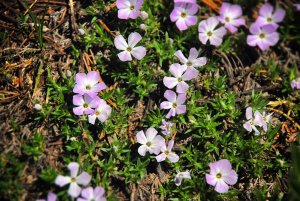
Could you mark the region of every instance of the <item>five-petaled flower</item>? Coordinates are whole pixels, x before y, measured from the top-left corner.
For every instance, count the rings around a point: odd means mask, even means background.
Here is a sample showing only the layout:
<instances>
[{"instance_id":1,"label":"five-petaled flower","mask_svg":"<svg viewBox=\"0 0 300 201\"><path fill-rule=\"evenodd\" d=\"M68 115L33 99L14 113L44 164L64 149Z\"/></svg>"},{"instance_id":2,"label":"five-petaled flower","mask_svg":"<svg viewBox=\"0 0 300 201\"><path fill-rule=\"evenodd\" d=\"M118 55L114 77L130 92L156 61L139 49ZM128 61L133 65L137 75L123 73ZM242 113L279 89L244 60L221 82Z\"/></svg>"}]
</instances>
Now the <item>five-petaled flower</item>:
<instances>
[{"instance_id":1,"label":"five-petaled flower","mask_svg":"<svg viewBox=\"0 0 300 201\"><path fill-rule=\"evenodd\" d=\"M232 167L230 163L227 159L223 159L209 164L210 168L210 174L206 174L206 179L207 183L215 187L215 190L220 193L224 193L228 191L229 187L228 184L230 185L234 185L237 181L238 177L237 173L233 170L232 171Z\"/></svg>"},{"instance_id":2,"label":"five-petaled flower","mask_svg":"<svg viewBox=\"0 0 300 201\"><path fill-rule=\"evenodd\" d=\"M159 162L164 161L167 157L170 161L170 162L175 163L179 160L179 156L176 153L172 152L172 149L174 144L174 140L169 140L167 148L165 144L161 147L161 151L162 153L157 156L156 157L157 162Z\"/></svg>"},{"instance_id":3,"label":"five-petaled flower","mask_svg":"<svg viewBox=\"0 0 300 201\"><path fill-rule=\"evenodd\" d=\"M218 18L220 22L224 24L225 28L227 28L231 33L235 33L237 31L237 27L242 26L240 25L245 25L245 20L242 16L242 11L241 6L228 3L223 3L220 9L220 15Z\"/></svg>"},{"instance_id":4,"label":"five-petaled flower","mask_svg":"<svg viewBox=\"0 0 300 201\"><path fill-rule=\"evenodd\" d=\"M270 24L261 26L257 23L253 23L250 27L250 33L253 35L248 35L247 38L247 44L251 46L257 46L263 51L267 49L271 46L273 46L277 43L279 39L279 35L276 31L276 27Z\"/></svg>"},{"instance_id":5,"label":"five-petaled flower","mask_svg":"<svg viewBox=\"0 0 300 201\"><path fill-rule=\"evenodd\" d=\"M171 129L174 124L171 122L167 122L164 118L162 121L162 125L158 128L162 129L162 133L165 135L170 135Z\"/></svg>"},{"instance_id":6,"label":"five-petaled flower","mask_svg":"<svg viewBox=\"0 0 300 201\"><path fill-rule=\"evenodd\" d=\"M257 126L261 127L263 124L263 118L261 114L257 111L254 113L254 117L253 119L253 114L252 107L247 107L246 110L246 118L248 121L243 124L243 126L247 131L252 132L252 130L254 131L257 136L260 133L256 127Z\"/></svg>"},{"instance_id":7,"label":"five-petaled flower","mask_svg":"<svg viewBox=\"0 0 300 201\"><path fill-rule=\"evenodd\" d=\"M35 201L56 201L57 197L56 194L55 194L51 192L49 192L47 196L47 200L45 199L38 199Z\"/></svg>"},{"instance_id":8,"label":"five-petaled flower","mask_svg":"<svg viewBox=\"0 0 300 201\"><path fill-rule=\"evenodd\" d=\"M97 108L99 104L101 99L98 96L92 97L87 94L82 95L84 96L80 95L74 95L73 98L73 104L78 107L73 108L73 111L75 115L91 114L94 112L94 108Z\"/></svg>"},{"instance_id":9,"label":"five-petaled flower","mask_svg":"<svg viewBox=\"0 0 300 201\"><path fill-rule=\"evenodd\" d=\"M140 9L143 3L143 0L117 0L116 3L116 5L118 9L118 18L121 19L136 19L140 14Z\"/></svg>"},{"instance_id":10,"label":"five-petaled flower","mask_svg":"<svg viewBox=\"0 0 300 201\"><path fill-rule=\"evenodd\" d=\"M137 138L137 142L141 144L143 144L138 148L138 152L141 156L145 156L145 155L147 151L151 154L156 154L156 155L160 153L161 145L162 147L164 143L165 145L165 139L161 136L156 134L158 133L157 130L151 127L152 128L148 128L145 135L143 131L139 131L136 136Z\"/></svg>"},{"instance_id":11,"label":"five-petaled flower","mask_svg":"<svg viewBox=\"0 0 300 201\"><path fill-rule=\"evenodd\" d=\"M222 44L224 35L226 34L226 30L223 26L218 28L217 27L219 23L219 21L217 17L211 17L206 20L202 20L199 24L198 28L199 34L199 41L200 39L201 43L206 44L209 39L210 44L216 46L218 46Z\"/></svg>"},{"instance_id":12,"label":"five-petaled flower","mask_svg":"<svg viewBox=\"0 0 300 201\"><path fill-rule=\"evenodd\" d=\"M82 73L77 73L76 76L76 84L73 89L74 94L75 93L77 93L80 95L88 94L89 96L94 97L96 96L98 92L107 88L107 86L103 83L105 82L98 83L100 79L100 76L98 72L94 71L90 71L88 74Z\"/></svg>"},{"instance_id":13,"label":"five-petaled flower","mask_svg":"<svg viewBox=\"0 0 300 201\"><path fill-rule=\"evenodd\" d=\"M163 109L169 109L169 111L167 115L166 114L166 118L171 118L169 117L174 116L177 114L182 114L186 112L186 105L182 105L185 103L186 99L186 94L178 94L178 96L177 97L176 93L170 90L166 90L164 94L164 97L169 101L164 101L160 104L160 108Z\"/></svg>"},{"instance_id":14,"label":"five-petaled flower","mask_svg":"<svg viewBox=\"0 0 300 201\"><path fill-rule=\"evenodd\" d=\"M173 10L170 15L170 18L172 22L175 22L176 20L176 25L179 30L182 31L188 29L189 25L190 26L196 25L197 21L197 17L194 15L198 12L198 8L196 4L190 3L175 3L175 6Z\"/></svg>"},{"instance_id":15,"label":"five-petaled flower","mask_svg":"<svg viewBox=\"0 0 300 201\"><path fill-rule=\"evenodd\" d=\"M183 66L185 66L191 68L195 68L200 67L206 64L207 62L207 61L206 57L200 57L198 58L199 53L198 52L196 48L191 48L189 53L189 57L187 58L184 56L181 50L176 51L174 55L179 59Z\"/></svg>"},{"instance_id":16,"label":"five-petaled flower","mask_svg":"<svg viewBox=\"0 0 300 201\"><path fill-rule=\"evenodd\" d=\"M273 25L277 30L278 26L278 23L282 22L284 18L285 14L285 10L281 9L283 8L277 8L275 11L272 5L268 3L266 3L261 7L259 11L259 15L256 21L256 23L257 23L261 26L269 24Z\"/></svg>"},{"instance_id":17,"label":"five-petaled flower","mask_svg":"<svg viewBox=\"0 0 300 201\"><path fill-rule=\"evenodd\" d=\"M76 201L106 201L105 194L105 190L101 187L95 187L95 189L94 189L91 187L87 187L81 191L81 197L76 199L78 200Z\"/></svg>"},{"instance_id":18,"label":"five-petaled flower","mask_svg":"<svg viewBox=\"0 0 300 201\"><path fill-rule=\"evenodd\" d=\"M102 123L110 116L112 108L107 104L105 100L101 99L100 98L97 109L95 107L94 113L89 115L88 118L89 123L94 124L95 124L95 122L96 118L100 120Z\"/></svg>"},{"instance_id":19,"label":"five-petaled flower","mask_svg":"<svg viewBox=\"0 0 300 201\"><path fill-rule=\"evenodd\" d=\"M132 59L131 55L133 55L136 59L141 60L146 54L146 48L141 46L135 47L138 42L142 39L141 35L138 33L134 32L130 34L128 38L128 44L122 35L118 35L114 40L114 43L117 49L121 50L123 51L119 53L118 56L121 61L131 61Z\"/></svg>"},{"instance_id":20,"label":"five-petaled flower","mask_svg":"<svg viewBox=\"0 0 300 201\"><path fill-rule=\"evenodd\" d=\"M175 176L174 181L176 186L180 186L183 178L187 179L191 179L190 173L189 171L181 172L177 171L177 175Z\"/></svg>"},{"instance_id":21,"label":"five-petaled flower","mask_svg":"<svg viewBox=\"0 0 300 201\"><path fill-rule=\"evenodd\" d=\"M73 197L77 197L79 196L81 192L81 188L78 184L85 186L87 186L91 180L91 176L86 172L83 171L79 176L78 174L79 168L79 164L75 162L71 162L68 166L68 168L70 171L71 176L66 176L58 175L55 180L55 184L56 184L61 187L66 186L64 185L70 184L68 191L68 194Z\"/></svg>"},{"instance_id":22,"label":"five-petaled flower","mask_svg":"<svg viewBox=\"0 0 300 201\"><path fill-rule=\"evenodd\" d=\"M198 73L198 72L196 69L192 68L187 68L186 66L176 63L171 65L169 70L174 77L165 77L163 78L163 82L166 87L170 89L174 88L176 85L176 92L179 93L186 93L187 89L188 91L189 85L184 81L187 81L197 77Z\"/></svg>"}]
</instances>

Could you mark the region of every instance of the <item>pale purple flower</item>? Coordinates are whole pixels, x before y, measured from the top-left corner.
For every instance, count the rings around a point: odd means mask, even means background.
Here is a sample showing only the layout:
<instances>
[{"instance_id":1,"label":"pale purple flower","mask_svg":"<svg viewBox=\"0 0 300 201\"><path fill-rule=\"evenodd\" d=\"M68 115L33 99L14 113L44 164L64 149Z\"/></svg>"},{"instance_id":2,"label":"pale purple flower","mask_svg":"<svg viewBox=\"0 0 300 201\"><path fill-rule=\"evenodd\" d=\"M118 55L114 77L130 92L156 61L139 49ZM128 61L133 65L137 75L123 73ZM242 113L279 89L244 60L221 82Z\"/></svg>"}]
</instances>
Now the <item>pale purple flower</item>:
<instances>
[{"instance_id":1,"label":"pale purple flower","mask_svg":"<svg viewBox=\"0 0 300 201\"><path fill-rule=\"evenodd\" d=\"M186 93L187 89L188 91L189 85L184 81L187 81L197 77L198 73L198 72L196 69L192 68L188 68L185 66L176 63L171 65L169 70L174 77L165 77L163 78L163 82L166 87L170 89L174 88L176 85L176 92L179 93Z\"/></svg>"},{"instance_id":2,"label":"pale purple flower","mask_svg":"<svg viewBox=\"0 0 300 201\"><path fill-rule=\"evenodd\" d=\"M73 111L75 115L91 114L94 112L94 108L97 108L100 102L100 98L98 96L92 97L87 94L82 95L84 96L80 95L74 95L73 98L73 104L78 107L73 108Z\"/></svg>"},{"instance_id":3,"label":"pale purple flower","mask_svg":"<svg viewBox=\"0 0 300 201\"><path fill-rule=\"evenodd\" d=\"M264 131L267 132L268 125L269 121L270 123L271 117L273 113L267 114L264 110L262 114L263 115L261 115L263 120L262 125Z\"/></svg>"},{"instance_id":4,"label":"pale purple flower","mask_svg":"<svg viewBox=\"0 0 300 201\"><path fill-rule=\"evenodd\" d=\"M66 176L58 175L55 180L55 184L61 187L66 186L64 185L70 184L68 191L68 194L73 197L77 197L79 196L81 192L81 188L78 184L85 186L87 186L91 180L91 177L87 172L83 171L79 176L78 174L79 168L79 164L75 162L71 162L68 166L68 168L70 171L71 176Z\"/></svg>"},{"instance_id":5,"label":"pale purple flower","mask_svg":"<svg viewBox=\"0 0 300 201\"><path fill-rule=\"evenodd\" d=\"M202 44L206 44L208 40L209 41L211 45L218 46L222 44L224 35L226 34L226 30L223 26L219 28L217 28L219 21L217 17L210 17L209 19L203 20L199 23L198 29L199 33L199 40L200 40Z\"/></svg>"},{"instance_id":6,"label":"pale purple flower","mask_svg":"<svg viewBox=\"0 0 300 201\"><path fill-rule=\"evenodd\" d=\"M236 172L233 169L232 171L232 167L230 163L227 159L223 159L209 164L210 168L210 174L206 174L206 182L211 185L214 186L216 191L220 193L224 193L228 191L229 187L228 184L231 185L233 185L237 183L238 176Z\"/></svg>"},{"instance_id":7,"label":"pale purple flower","mask_svg":"<svg viewBox=\"0 0 300 201\"><path fill-rule=\"evenodd\" d=\"M269 24L273 25L277 30L278 26L278 23L282 22L285 16L285 10L281 9L283 8L277 8L275 11L274 8L271 4L267 3L266 3L260 8L259 13L259 15L256 21L260 26Z\"/></svg>"},{"instance_id":8,"label":"pale purple flower","mask_svg":"<svg viewBox=\"0 0 300 201\"><path fill-rule=\"evenodd\" d=\"M39 199L35 201L56 201L57 197L56 194L55 194L51 192L49 192L47 196L47 200L45 199Z\"/></svg>"},{"instance_id":9,"label":"pale purple flower","mask_svg":"<svg viewBox=\"0 0 300 201\"><path fill-rule=\"evenodd\" d=\"M174 140L170 140L168 143L168 147L167 148L165 144L161 147L161 151L162 153L160 155L156 156L157 163L158 162L164 161L167 157L170 161L170 162L175 163L179 160L179 156L176 153L172 152L172 149L174 144Z\"/></svg>"},{"instance_id":10,"label":"pale purple flower","mask_svg":"<svg viewBox=\"0 0 300 201\"><path fill-rule=\"evenodd\" d=\"M257 136L260 133L256 127L257 126L261 127L263 124L263 118L261 114L257 111L254 113L254 117L253 119L253 114L252 107L247 107L246 110L246 116L247 122L244 123L243 126L248 132L250 132L254 131Z\"/></svg>"},{"instance_id":11,"label":"pale purple flower","mask_svg":"<svg viewBox=\"0 0 300 201\"><path fill-rule=\"evenodd\" d=\"M173 10L170 15L170 18L172 22L175 22L176 20L176 25L179 30L182 31L188 29L188 27L195 25L196 25L197 21L197 16L194 15L198 12L198 8L196 4L188 3L175 3L175 6Z\"/></svg>"},{"instance_id":12,"label":"pale purple flower","mask_svg":"<svg viewBox=\"0 0 300 201\"><path fill-rule=\"evenodd\" d=\"M143 0L117 0L116 3L116 5L118 9L118 18L121 19L135 19L139 16L140 12L140 9L143 3Z\"/></svg>"},{"instance_id":13,"label":"pale purple flower","mask_svg":"<svg viewBox=\"0 0 300 201\"><path fill-rule=\"evenodd\" d=\"M300 10L300 4L294 4L294 5L299 12Z\"/></svg>"},{"instance_id":14,"label":"pale purple flower","mask_svg":"<svg viewBox=\"0 0 300 201\"><path fill-rule=\"evenodd\" d=\"M170 109L167 115L166 114L166 118L171 118L169 117L174 116L177 114L182 114L186 112L186 105L182 105L185 103L186 99L186 94L178 94L178 96L177 97L176 93L170 90L166 90L164 94L164 97L169 101L164 101L160 104L160 108L163 109Z\"/></svg>"},{"instance_id":15,"label":"pale purple flower","mask_svg":"<svg viewBox=\"0 0 300 201\"><path fill-rule=\"evenodd\" d=\"M189 171L181 172L177 171L177 175L175 176L174 181L176 186L180 186L183 178L187 179L191 179L190 173Z\"/></svg>"},{"instance_id":16,"label":"pale purple flower","mask_svg":"<svg viewBox=\"0 0 300 201\"><path fill-rule=\"evenodd\" d=\"M139 147L138 152L141 156L145 156L145 155L147 151L151 154L156 154L156 155L160 153L160 149L163 144L165 144L165 139L161 136L156 134L158 133L155 128L150 127L152 128L148 128L145 135L143 131L139 131L136 136L137 138L137 142L141 144L143 144Z\"/></svg>"},{"instance_id":17,"label":"pale purple flower","mask_svg":"<svg viewBox=\"0 0 300 201\"><path fill-rule=\"evenodd\" d=\"M261 26L257 23L253 23L250 27L250 33L253 35L248 35L247 38L247 44L250 46L257 46L263 51L267 49L271 46L274 46L279 40L279 35L276 31L276 28L272 25L265 25Z\"/></svg>"},{"instance_id":18,"label":"pale purple flower","mask_svg":"<svg viewBox=\"0 0 300 201\"><path fill-rule=\"evenodd\" d=\"M199 54L196 48L194 48L194 47L190 49L189 56L187 59L183 54L181 50L176 51L174 55L179 59L183 66L189 67L191 68L195 68L200 67L206 64L207 62L207 58L205 57L198 57Z\"/></svg>"},{"instance_id":19,"label":"pale purple flower","mask_svg":"<svg viewBox=\"0 0 300 201\"><path fill-rule=\"evenodd\" d=\"M294 88L299 89L300 89L300 78L296 78L298 79L295 79L291 81L291 85L292 89L296 89Z\"/></svg>"},{"instance_id":20,"label":"pale purple flower","mask_svg":"<svg viewBox=\"0 0 300 201\"><path fill-rule=\"evenodd\" d=\"M226 28L232 33L238 32L237 31L237 27L242 26L240 25L245 25L245 20L242 16L242 11L241 6L228 3L223 3L219 11L220 15L218 18L220 22L224 24L225 28Z\"/></svg>"},{"instance_id":21,"label":"pale purple flower","mask_svg":"<svg viewBox=\"0 0 300 201\"><path fill-rule=\"evenodd\" d=\"M167 122L164 118L162 121L162 125L158 128L162 129L162 133L165 135L169 135L171 131L171 129L174 124L171 122Z\"/></svg>"},{"instance_id":22,"label":"pale purple flower","mask_svg":"<svg viewBox=\"0 0 300 201\"><path fill-rule=\"evenodd\" d=\"M141 60L146 54L146 48L141 46L135 47L138 42L142 39L141 35L138 33L134 32L130 34L128 38L128 43L127 43L122 35L118 35L114 40L114 43L117 49L121 50L123 51L119 53L118 56L121 61L131 61L132 59L131 55L133 55L136 59Z\"/></svg>"},{"instance_id":23,"label":"pale purple flower","mask_svg":"<svg viewBox=\"0 0 300 201\"><path fill-rule=\"evenodd\" d=\"M82 95L87 94L92 97L95 97L99 91L106 89L107 87L104 82L98 83L100 79L100 76L98 72L94 71L90 71L88 74L82 73L77 73L76 76L76 84L73 89L73 92Z\"/></svg>"},{"instance_id":24,"label":"pale purple flower","mask_svg":"<svg viewBox=\"0 0 300 201\"><path fill-rule=\"evenodd\" d=\"M106 201L105 194L105 190L101 187L96 187L94 190L92 187L88 187L84 189L81 192L81 197L83 198L77 198L77 201Z\"/></svg>"},{"instance_id":25,"label":"pale purple flower","mask_svg":"<svg viewBox=\"0 0 300 201\"><path fill-rule=\"evenodd\" d=\"M97 109L96 107L93 114L88 115L88 119L89 123L94 124L96 119L99 119L101 123L105 122L110 115L112 110L111 106L108 105L105 100L101 99L100 98L98 105Z\"/></svg>"}]
</instances>

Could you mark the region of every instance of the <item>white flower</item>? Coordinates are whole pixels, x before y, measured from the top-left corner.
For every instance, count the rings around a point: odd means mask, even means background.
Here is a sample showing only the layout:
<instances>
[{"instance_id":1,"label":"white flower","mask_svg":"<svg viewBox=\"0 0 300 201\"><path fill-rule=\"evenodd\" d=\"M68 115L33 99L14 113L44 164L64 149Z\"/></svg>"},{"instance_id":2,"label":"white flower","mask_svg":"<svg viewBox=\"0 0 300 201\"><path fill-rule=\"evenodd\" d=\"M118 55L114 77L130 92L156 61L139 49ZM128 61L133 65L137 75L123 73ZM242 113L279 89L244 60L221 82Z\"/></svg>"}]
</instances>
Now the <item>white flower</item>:
<instances>
[{"instance_id":1,"label":"white flower","mask_svg":"<svg viewBox=\"0 0 300 201\"><path fill-rule=\"evenodd\" d=\"M150 154L154 153L155 155L159 154L161 147L164 143L165 145L165 141L163 137L159 135L157 135L158 132L153 128L148 128L146 132L146 137L143 131L139 131L137 134L137 142L141 144L143 144L139 147L138 152L141 156L145 156L145 155L148 150Z\"/></svg>"}]
</instances>

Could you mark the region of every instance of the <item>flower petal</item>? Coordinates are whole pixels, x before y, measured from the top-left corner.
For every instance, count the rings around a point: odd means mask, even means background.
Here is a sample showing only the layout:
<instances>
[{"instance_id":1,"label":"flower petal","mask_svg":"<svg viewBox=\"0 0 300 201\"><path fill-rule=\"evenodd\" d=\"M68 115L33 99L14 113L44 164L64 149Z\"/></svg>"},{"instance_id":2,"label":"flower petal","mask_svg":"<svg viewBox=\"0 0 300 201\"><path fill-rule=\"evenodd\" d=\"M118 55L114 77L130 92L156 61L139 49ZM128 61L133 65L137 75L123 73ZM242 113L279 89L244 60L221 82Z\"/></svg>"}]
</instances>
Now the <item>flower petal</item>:
<instances>
[{"instance_id":1,"label":"flower petal","mask_svg":"<svg viewBox=\"0 0 300 201\"><path fill-rule=\"evenodd\" d=\"M179 59L182 64L185 64L188 60L187 59L183 54L181 50L177 50L179 51L176 51L174 55Z\"/></svg>"},{"instance_id":2,"label":"flower petal","mask_svg":"<svg viewBox=\"0 0 300 201\"><path fill-rule=\"evenodd\" d=\"M128 46L127 42L126 41L122 35L118 35L116 38L115 36L114 43L117 49L122 50L126 50Z\"/></svg>"},{"instance_id":3,"label":"flower petal","mask_svg":"<svg viewBox=\"0 0 300 201\"><path fill-rule=\"evenodd\" d=\"M180 82L179 82L176 88L176 92L179 93L186 93L187 89L188 91L189 86L186 82L182 81Z\"/></svg>"},{"instance_id":4,"label":"flower petal","mask_svg":"<svg viewBox=\"0 0 300 201\"><path fill-rule=\"evenodd\" d=\"M205 175L206 179L206 182L211 185L214 186L215 186L217 181L215 175L207 174Z\"/></svg>"},{"instance_id":5,"label":"flower petal","mask_svg":"<svg viewBox=\"0 0 300 201\"><path fill-rule=\"evenodd\" d=\"M76 162L71 162L70 164L69 162L68 168L70 171L71 177L76 177L78 173L79 168L79 164Z\"/></svg>"},{"instance_id":6,"label":"flower petal","mask_svg":"<svg viewBox=\"0 0 300 201\"><path fill-rule=\"evenodd\" d=\"M86 172L82 172L76 179L77 183L85 186L88 185L91 180L91 176Z\"/></svg>"},{"instance_id":7,"label":"flower petal","mask_svg":"<svg viewBox=\"0 0 300 201\"><path fill-rule=\"evenodd\" d=\"M176 101L178 105L184 104L186 100L186 94L178 94L178 96L177 101Z\"/></svg>"},{"instance_id":8,"label":"flower petal","mask_svg":"<svg viewBox=\"0 0 300 201\"><path fill-rule=\"evenodd\" d=\"M237 183L238 177L237 173L233 170L231 170L228 174L224 174L222 175L222 179L228 184L233 185Z\"/></svg>"},{"instance_id":9,"label":"flower petal","mask_svg":"<svg viewBox=\"0 0 300 201\"><path fill-rule=\"evenodd\" d=\"M55 180L55 184L61 187L65 186L65 185L70 183L71 182L71 178L67 176L58 175Z\"/></svg>"},{"instance_id":10,"label":"flower petal","mask_svg":"<svg viewBox=\"0 0 300 201\"><path fill-rule=\"evenodd\" d=\"M79 187L77 183L73 182L72 182L69 187L68 192L69 195L73 197L74 197L74 198L79 196L81 192L81 187Z\"/></svg>"},{"instance_id":11,"label":"flower petal","mask_svg":"<svg viewBox=\"0 0 300 201\"><path fill-rule=\"evenodd\" d=\"M132 59L131 54L127 51L123 51L119 53L117 54L119 55L117 55L121 61L132 61Z\"/></svg>"},{"instance_id":12,"label":"flower petal","mask_svg":"<svg viewBox=\"0 0 300 201\"><path fill-rule=\"evenodd\" d=\"M218 180L215 187L215 190L220 193L224 193L228 191L229 187L223 180Z\"/></svg>"},{"instance_id":13,"label":"flower petal","mask_svg":"<svg viewBox=\"0 0 300 201\"><path fill-rule=\"evenodd\" d=\"M146 133L146 137L148 141L152 142L153 138L154 139L158 132L155 128L151 127L147 129Z\"/></svg>"},{"instance_id":14,"label":"flower petal","mask_svg":"<svg viewBox=\"0 0 300 201\"><path fill-rule=\"evenodd\" d=\"M87 79L90 84L93 85L94 85L99 82L100 78L100 76L98 72L94 71L90 71L87 75Z\"/></svg>"},{"instance_id":15,"label":"flower petal","mask_svg":"<svg viewBox=\"0 0 300 201\"><path fill-rule=\"evenodd\" d=\"M118 12L118 18L121 19L129 19L130 17L131 12L130 8L125 8L123 9L119 9Z\"/></svg>"},{"instance_id":16,"label":"flower petal","mask_svg":"<svg viewBox=\"0 0 300 201\"><path fill-rule=\"evenodd\" d=\"M168 101L173 103L177 101L176 100L177 96L175 92L170 90L166 90L164 94L164 96Z\"/></svg>"},{"instance_id":17,"label":"flower petal","mask_svg":"<svg viewBox=\"0 0 300 201\"><path fill-rule=\"evenodd\" d=\"M173 77L164 77L163 80L164 85L168 88L171 89L175 87L178 83L178 79Z\"/></svg>"},{"instance_id":18,"label":"flower petal","mask_svg":"<svg viewBox=\"0 0 300 201\"><path fill-rule=\"evenodd\" d=\"M146 48L141 46L139 46L134 48L133 48L131 52L131 53L136 59L141 60L146 54Z\"/></svg>"},{"instance_id":19,"label":"flower petal","mask_svg":"<svg viewBox=\"0 0 300 201\"><path fill-rule=\"evenodd\" d=\"M157 156L156 157L157 162L160 162L165 160L166 158L166 154L163 153Z\"/></svg>"},{"instance_id":20,"label":"flower petal","mask_svg":"<svg viewBox=\"0 0 300 201\"><path fill-rule=\"evenodd\" d=\"M180 157L176 154L172 152L173 153L169 153L167 156L167 157L170 161L170 162L174 163L178 162L179 158Z\"/></svg>"},{"instance_id":21,"label":"flower petal","mask_svg":"<svg viewBox=\"0 0 300 201\"><path fill-rule=\"evenodd\" d=\"M148 150L148 146L144 145L142 145L138 148L138 152L141 156L145 156L145 155Z\"/></svg>"},{"instance_id":22,"label":"flower petal","mask_svg":"<svg viewBox=\"0 0 300 201\"><path fill-rule=\"evenodd\" d=\"M84 189L81 191L81 196L89 200L93 199L94 197L94 191L92 187L88 187Z\"/></svg>"},{"instance_id":23,"label":"flower petal","mask_svg":"<svg viewBox=\"0 0 300 201\"><path fill-rule=\"evenodd\" d=\"M128 38L128 46L132 47L132 48L136 46L136 45L142 38L142 37L139 33L135 32L134 32L130 34Z\"/></svg>"}]
</instances>

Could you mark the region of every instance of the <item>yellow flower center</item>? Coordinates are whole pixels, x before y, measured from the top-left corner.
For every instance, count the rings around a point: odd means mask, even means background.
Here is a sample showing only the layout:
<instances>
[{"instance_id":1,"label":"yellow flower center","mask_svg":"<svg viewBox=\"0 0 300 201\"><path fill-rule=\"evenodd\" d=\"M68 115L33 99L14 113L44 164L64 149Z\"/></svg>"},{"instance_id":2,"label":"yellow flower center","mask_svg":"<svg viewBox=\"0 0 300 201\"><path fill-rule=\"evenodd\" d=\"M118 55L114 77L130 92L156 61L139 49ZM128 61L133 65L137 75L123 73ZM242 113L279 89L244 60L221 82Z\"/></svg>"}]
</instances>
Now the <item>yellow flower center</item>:
<instances>
[{"instance_id":1,"label":"yellow flower center","mask_svg":"<svg viewBox=\"0 0 300 201\"><path fill-rule=\"evenodd\" d=\"M131 46L130 48L129 46L127 49L128 52L131 52L132 50Z\"/></svg>"},{"instance_id":2,"label":"yellow flower center","mask_svg":"<svg viewBox=\"0 0 300 201\"><path fill-rule=\"evenodd\" d=\"M221 173L217 173L216 176L216 178L220 179L222 177Z\"/></svg>"},{"instance_id":3,"label":"yellow flower center","mask_svg":"<svg viewBox=\"0 0 300 201\"><path fill-rule=\"evenodd\" d=\"M168 150L164 152L166 156L167 155L170 153L170 152Z\"/></svg>"},{"instance_id":4,"label":"yellow flower center","mask_svg":"<svg viewBox=\"0 0 300 201\"><path fill-rule=\"evenodd\" d=\"M182 12L181 15L182 18L185 18L186 17L186 13Z\"/></svg>"},{"instance_id":5,"label":"yellow flower center","mask_svg":"<svg viewBox=\"0 0 300 201\"><path fill-rule=\"evenodd\" d=\"M210 31L208 32L207 33L207 34L209 37L212 36L213 33Z\"/></svg>"},{"instance_id":6,"label":"yellow flower center","mask_svg":"<svg viewBox=\"0 0 300 201\"><path fill-rule=\"evenodd\" d=\"M177 106L177 103L173 103L172 106L174 108L178 107Z\"/></svg>"},{"instance_id":7,"label":"yellow flower center","mask_svg":"<svg viewBox=\"0 0 300 201\"><path fill-rule=\"evenodd\" d=\"M88 84L86 87L86 90L90 90L91 88L90 84L89 86Z\"/></svg>"},{"instance_id":8,"label":"yellow flower center","mask_svg":"<svg viewBox=\"0 0 300 201\"><path fill-rule=\"evenodd\" d=\"M97 116L100 114L97 110L95 113L96 117Z\"/></svg>"},{"instance_id":9,"label":"yellow flower center","mask_svg":"<svg viewBox=\"0 0 300 201\"><path fill-rule=\"evenodd\" d=\"M268 17L267 20L267 22L270 22L268 23L272 22L272 18L270 17Z\"/></svg>"},{"instance_id":10,"label":"yellow flower center","mask_svg":"<svg viewBox=\"0 0 300 201\"><path fill-rule=\"evenodd\" d=\"M133 5L131 5L130 8L130 10L134 10L135 6Z\"/></svg>"},{"instance_id":11,"label":"yellow flower center","mask_svg":"<svg viewBox=\"0 0 300 201\"><path fill-rule=\"evenodd\" d=\"M193 65L192 64L189 60L187 63L188 68L189 67Z\"/></svg>"},{"instance_id":12,"label":"yellow flower center","mask_svg":"<svg viewBox=\"0 0 300 201\"><path fill-rule=\"evenodd\" d=\"M264 33L260 33L259 36L259 38L263 39L264 37L265 39L265 34Z\"/></svg>"},{"instance_id":13,"label":"yellow flower center","mask_svg":"<svg viewBox=\"0 0 300 201\"><path fill-rule=\"evenodd\" d=\"M84 108L87 108L88 106L87 102L86 104L85 102L83 105Z\"/></svg>"},{"instance_id":14,"label":"yellow flower center","mask_svg":"<svg viewBox=\"0 0 300 201\"><path fill-rule=\"evenodd\" d=\"M71 183L76 182L76 178L71 178Z\"/></svg>"},{"instance_id":15,"label":"yellow flower center","mask_svg":"<svg viewBox=\"0 0 300 201\"><path fill-rule=\"evenodd\" d=\"M146 144L149 148L151 146L151 142L147 142Z\"/></svg>"},{"instance_id":16,"label":"yellow flower center","mask_svg":"<svg viewBox=\"0 0 300 201\"><path fill-rule=\"evenodd\" d=\"M230 18L229 17L225 17L225 21L228 22L230 22Z\"/></svg>"}]
</instances>

